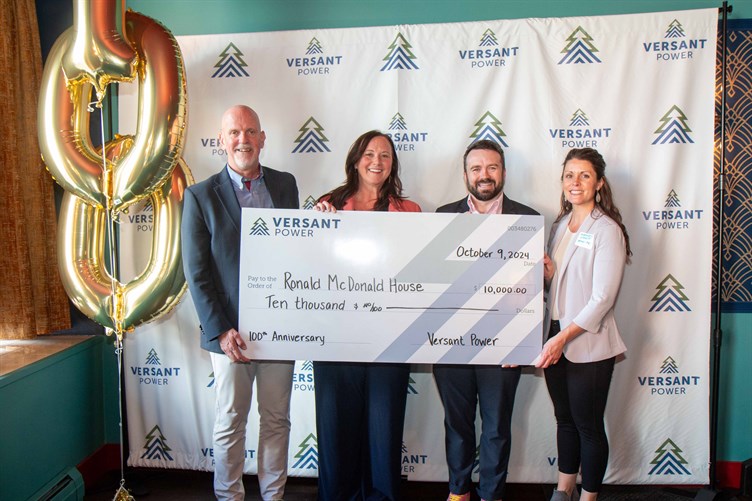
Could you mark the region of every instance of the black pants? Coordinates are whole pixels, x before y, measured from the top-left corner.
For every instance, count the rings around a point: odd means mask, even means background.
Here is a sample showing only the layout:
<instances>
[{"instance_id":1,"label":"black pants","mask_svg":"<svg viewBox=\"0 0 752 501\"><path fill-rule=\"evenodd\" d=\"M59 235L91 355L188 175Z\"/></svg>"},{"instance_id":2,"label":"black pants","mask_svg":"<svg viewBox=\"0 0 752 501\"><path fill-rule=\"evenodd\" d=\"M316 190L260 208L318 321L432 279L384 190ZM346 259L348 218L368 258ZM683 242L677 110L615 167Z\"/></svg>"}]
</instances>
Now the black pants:
<instances>
[{"instance_id":1,"label":"black pants","mask_svg":"<svg viewBox=\"0 0 752 501\"><path fill-rule=\"evenodd\" d=\"M559 361L545 370L545 377L548 391L554 406L557 427L558 470L566 474L576 474L582 466L582 488L590 492L600 492L608 461L609 448L604 423L604 414L615 361L615 357L600 361L585 363L574 363L569 361L562 355ZM552 322L551 337L559 332L558 322L555 327Z\"/></svg>"},{"instance_id":2,"label":"black pants","mask_svg":"<svg viewBox=\"0 0 752 501\"><path fill-rule=\"evenodd\" d=\"M400 499L402 444L410 364L337 362L314 362L316 414L319 456L318 497L319 501L395 501Z\"/></svg>"},{"instance_id":3,"label":"black pants","mask_svg":"<svg viewBox=\"0 0 752 501\"><path fill-rule=\"evenodd\" d=\"M450 493L461 494L469 492L472 486L472 478L476 449L475 421L476 417L476 407L479 403L481 418L481 434L479 446L479 496L484 499L493 500L503 498L511 447L511 423L516 392L521 373L521 368L504 368L486 365L445 365L437 364L432 368L445 414L445 441Z\"/></svg>"}]
</instances>

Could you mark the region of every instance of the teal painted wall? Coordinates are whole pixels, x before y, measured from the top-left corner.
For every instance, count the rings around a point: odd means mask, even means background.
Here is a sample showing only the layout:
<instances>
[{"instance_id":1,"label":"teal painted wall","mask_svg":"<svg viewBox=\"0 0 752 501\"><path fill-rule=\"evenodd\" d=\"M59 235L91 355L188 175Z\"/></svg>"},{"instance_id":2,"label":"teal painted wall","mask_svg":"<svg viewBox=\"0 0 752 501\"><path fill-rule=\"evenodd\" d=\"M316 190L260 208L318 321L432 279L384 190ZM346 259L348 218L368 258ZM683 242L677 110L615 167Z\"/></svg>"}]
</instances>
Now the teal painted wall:
<instances>
[{"instance_id":1,"label":"teal painted wall","mask_svg":"<svg viewBox=\"0 0 752 501\"><path fill-rule=\"evenodd\" d=\"M721 318L722 336L719 412L718 460L743 461L752 457L752 386L750 382L752 353L752 313L737 313L735 314L723 314Z\"/></svg>"},{"instance_id":2,"label":"teal painted wall","mask_svg":"<svg viewBox=\"0 0 752 501\"><path fill-rule=\"evenodd\" d=\"M721 2L709 0L581 0L322 0L126 0L127 7L159 20L176 35L204 34L371 26L407 24L438 23L540 17L559 17L618 14L720 7ZM733 9L729 19L752 18L752 1L731 2Z\"/></svg>"},{"instance_id":3,"label":"teal painted wall","mask_svg":"<svg viewBox=\"0 0 752 501\"><path fill-rule=\"evenodd\" d=\"M117 442L117 436L113 441L108 431L114 423L111 415L104 415L108 400L112 400L111 388L104 384L104 380L118 374L110 372L111 364L103 358L104 337L93 337L63 351L0 378L0 429L2 433L2 446L0 450L0 500L24 500L74 467L109 441Z\"/></svg>"}]
</instances>

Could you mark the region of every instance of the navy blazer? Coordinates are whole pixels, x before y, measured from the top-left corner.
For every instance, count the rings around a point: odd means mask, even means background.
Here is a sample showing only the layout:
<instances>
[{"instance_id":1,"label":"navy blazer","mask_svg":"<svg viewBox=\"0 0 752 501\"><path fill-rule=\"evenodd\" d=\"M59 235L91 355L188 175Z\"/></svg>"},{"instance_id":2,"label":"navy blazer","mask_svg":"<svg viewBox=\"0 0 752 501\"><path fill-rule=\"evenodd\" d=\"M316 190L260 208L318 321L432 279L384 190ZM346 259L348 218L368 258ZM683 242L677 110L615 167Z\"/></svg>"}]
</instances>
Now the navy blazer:
<instances>
[{"instance_id":1,"label":"navy blazer","mask_svg":"<svg viewBox=\"0 0 752 501\"><path fill-rule=\"evenodd\" d=\"M533 209L525 205L512 200L505 195L504 194L502 201L502 214L535 215L539 215L539 213ZM468 212L469 208L466 195L464 198L452 203L439 207L435 212L446 213L461 213Z\"/></svg>"},{"instance_id":2,"label":"navy blazer","mask_svg":"<svg viewBox=\"0 0 752 501\"><path fill-rule=\"evenodd\" d=\"M226 165L222 171L197 184L188 187L185 193L181 227L182 255L185 275L201 326L201 347L206 350L221 354L218 337L229 329L238 329L239 277L241 211ZM278 171L262 166L265 183L275 208L299 209L299 198L296 180L292 174Z\"/></svg>"}]
</instances>

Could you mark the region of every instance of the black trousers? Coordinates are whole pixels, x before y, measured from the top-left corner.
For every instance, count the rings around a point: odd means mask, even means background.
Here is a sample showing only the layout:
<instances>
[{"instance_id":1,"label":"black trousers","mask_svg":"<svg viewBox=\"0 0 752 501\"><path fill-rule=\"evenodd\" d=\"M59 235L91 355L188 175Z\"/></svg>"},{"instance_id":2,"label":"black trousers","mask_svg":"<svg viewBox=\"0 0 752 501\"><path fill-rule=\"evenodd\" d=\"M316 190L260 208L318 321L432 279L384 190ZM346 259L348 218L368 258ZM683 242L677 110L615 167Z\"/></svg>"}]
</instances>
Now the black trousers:
<instances>
[{"instance_id":1,"label":"black trousers","mask_svg":"<svg viewBox=\"0 0 752 501\"><path fill-rule=\"evenodd\" d=\"M319 456L318 499L322 501L375 501L400 499L402 444L410 364L369 363L314 362L316 416Z\"/></svg>"},{"instance_id":2,"label":"black trousers","mask_svg":"<svg viewBox=\"0 0 752 501\"><path fill-rule=\"evenodd\" d=\"M545 378L549 394L553 403L557 425L558 470L566 474L577 474L582 467L582 488L590 492L600 492L608 461L609 448L604 423L604 416L608 393L615 363L615 357L600 361L584 363L575 363L568 361L563 354L559 361L545 370ZM550 337L559 332L558 322L552 324Z\"/></svg>"},{"instance_id":3,"label":"black trousers","mask_svg":"<svg viewBox=\"0 0 752 501\"><path fill-rule=\"evenodd\" d=\"M448 365L436 364L433 368L434 376L445 413L445 438L446 456L449 473L449 490L456 495L469 492L472 486L471 476L473 471L476 449L475 421L476 417L476 406L480 407L481 421L481 434L479 446L479 483L478 494L483 499L494 500L503 498L511 447L511 423L516 392L522 369L487 365Z\"/></svg>"}]
</instances>

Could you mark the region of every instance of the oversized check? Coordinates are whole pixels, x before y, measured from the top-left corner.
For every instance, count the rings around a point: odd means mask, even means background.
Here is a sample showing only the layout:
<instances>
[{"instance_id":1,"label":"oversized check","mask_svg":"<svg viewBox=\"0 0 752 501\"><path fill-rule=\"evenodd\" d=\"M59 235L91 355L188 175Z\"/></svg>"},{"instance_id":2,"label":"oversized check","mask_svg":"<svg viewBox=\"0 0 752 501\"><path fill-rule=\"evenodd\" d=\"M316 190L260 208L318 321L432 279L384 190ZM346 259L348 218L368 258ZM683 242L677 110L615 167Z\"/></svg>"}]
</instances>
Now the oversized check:
<instances>
[{"instance_id":1,"label":"oversized check","mask_svg":"<svg viewBox=\"0 0 752 501\"><path fill-rule=\"evenodd\" d=\"M253 359L268 359L473 364L530 364L541 351L543 312L543 216L341 211L336 213L275 209L243 209L241 248L239 330L248 346L245 355Z\"/></svg>"}]
</instances>

